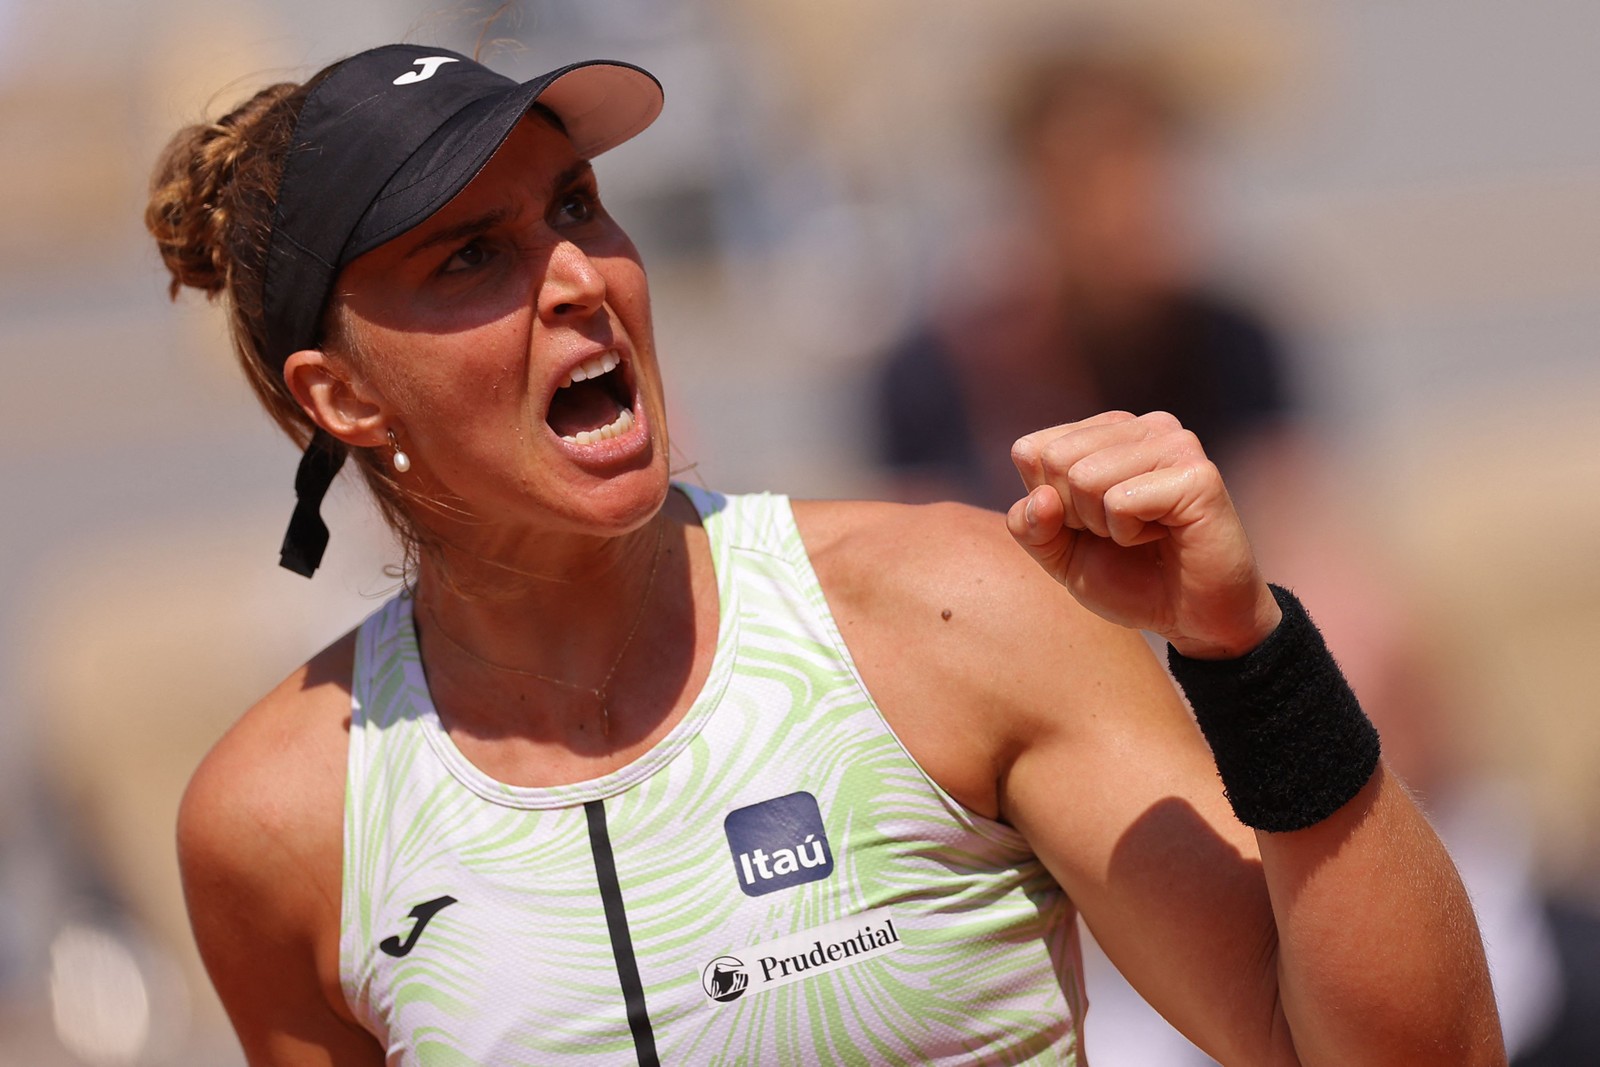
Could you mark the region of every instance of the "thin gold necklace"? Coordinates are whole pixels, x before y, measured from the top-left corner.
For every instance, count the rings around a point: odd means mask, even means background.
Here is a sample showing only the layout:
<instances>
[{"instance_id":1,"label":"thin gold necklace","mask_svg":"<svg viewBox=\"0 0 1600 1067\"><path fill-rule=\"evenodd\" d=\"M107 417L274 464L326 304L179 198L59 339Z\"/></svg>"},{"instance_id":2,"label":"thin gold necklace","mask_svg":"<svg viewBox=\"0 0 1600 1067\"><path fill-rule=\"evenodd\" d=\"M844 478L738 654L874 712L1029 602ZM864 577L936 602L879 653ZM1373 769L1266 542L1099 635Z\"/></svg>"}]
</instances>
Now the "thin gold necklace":
<instances>
[{"instance_id":1,"label":"thin gold necklace","mask_svg":"<svg viewBox=\"0 0 1600 1067\"><path fill-rule=\"evenodd\" d=\"M664 515L659 521L651 569L639 606L631 627L609 669L599 685L592 687L561 678L492 661L478 654L451 635L441 624L431 603L425 605L434 632L464 655L478 663L502 672L535 679L578 692L585 692L594 696L601 710L603 736L609 740L610 730L608 691L612 680L641 625L653 588L662 554L666 521Z\"/></svg>"}]
</instances>

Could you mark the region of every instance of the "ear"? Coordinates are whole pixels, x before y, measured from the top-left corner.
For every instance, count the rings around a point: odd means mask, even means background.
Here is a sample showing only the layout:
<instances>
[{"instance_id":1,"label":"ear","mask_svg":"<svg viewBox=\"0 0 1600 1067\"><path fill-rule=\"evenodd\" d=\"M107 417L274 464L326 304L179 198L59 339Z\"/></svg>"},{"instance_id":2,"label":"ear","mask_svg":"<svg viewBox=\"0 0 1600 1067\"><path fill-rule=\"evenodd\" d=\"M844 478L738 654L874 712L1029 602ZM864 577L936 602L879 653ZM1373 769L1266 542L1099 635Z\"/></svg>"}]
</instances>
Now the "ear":
<instances>
[{"instance_id":1,"label":"ear","mask_svg":"<svg viewBox=\"0 0 1600 1067\"><path fill-rule=\"evenodd\" d=\"M316 349L308 349L292 353L284 363L284 379L291 393L316 424L336 439L354 447L373 447L384 443L389 422L381 398L362 377L354 373L347 363Z\"/></svg>"}]
</instances>

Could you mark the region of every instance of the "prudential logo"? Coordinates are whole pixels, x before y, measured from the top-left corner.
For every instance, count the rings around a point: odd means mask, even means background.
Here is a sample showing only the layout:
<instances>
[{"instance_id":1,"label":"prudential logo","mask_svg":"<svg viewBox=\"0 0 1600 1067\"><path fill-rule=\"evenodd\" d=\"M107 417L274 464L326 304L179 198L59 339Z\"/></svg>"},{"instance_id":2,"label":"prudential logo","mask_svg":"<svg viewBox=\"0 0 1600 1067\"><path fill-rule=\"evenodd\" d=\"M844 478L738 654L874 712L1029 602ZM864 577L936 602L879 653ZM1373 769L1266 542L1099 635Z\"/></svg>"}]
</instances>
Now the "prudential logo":
<instances>
[{"instance_id":1,"label":"prudential logo","mask_svg":"<svg viewBox=\"0 0 1600 1067\"><path fill-rule=\"evenodd\" d=\"M744 993L749 983L748 972L742 960L731 956L721 956L707 964L702 973L702 988L708 997L716 1001L725 1002L737 999Z\"/></svg>"},{"instance_id":2,"label":"prudential logo","mask_svg":"<svg viewBox=\"0 0 1600 1067\"><path fill-rule=\"evenodd\" d=\"M710 1000L724 1003L834 971L874 961L905 946L890 910L879 907L771 941L740 947L738 956L722 955L705 964L701 976L702 989Z\"/></svg>"},{"instance_id":3,"label":"prudential logo","mask_svg":"<svg viewBox=\"0 0 1600 1067\"><path fill-rule=\"evenodd\" d=\"M758 896L829 877L835 866L816 798L802 791L731 811L725 818L725 830L740 886L745 895Z\"/></svg>"}]
</instances>

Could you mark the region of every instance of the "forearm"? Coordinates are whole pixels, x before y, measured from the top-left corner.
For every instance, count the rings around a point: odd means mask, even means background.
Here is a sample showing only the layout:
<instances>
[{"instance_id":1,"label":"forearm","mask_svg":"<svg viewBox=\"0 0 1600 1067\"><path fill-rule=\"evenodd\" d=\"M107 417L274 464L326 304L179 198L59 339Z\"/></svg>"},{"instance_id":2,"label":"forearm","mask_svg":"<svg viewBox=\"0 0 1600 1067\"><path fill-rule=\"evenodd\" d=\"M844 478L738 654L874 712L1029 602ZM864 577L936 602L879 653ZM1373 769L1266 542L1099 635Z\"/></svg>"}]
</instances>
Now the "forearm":
<instances>
[{"instance_id":1,"label":"forearm","mask_svg":"<svg viewBox=\"0 0 1600 1067\"><path fill-rule=\"evenodd\" d=\"M1465 891L1443 846L1396 779L1380 766L1370 782L1344 807L1312 827L1289 833L1257 833L1279 940L1276 962L1281 1019L1303 1064L1503 1065L1505 1056L1480 936Z\"/></svg>"},{"instance_id":2,"label":"forearm","mask_svg":"<svg viewBox=\"0 0 1600 1067\"><path fill-rule=\"evenodd\" d=\"M1197 661L1175 654L1170 662L1210 743L1235 814L1257 832L1278 941L1275 1025L1288 1024L1275 1043L1289 1037L1303 1063L1500 1063L1498 1028L1480 936L1453 864L1425 819L1379 759L1379 739L1310 618L1292 594L1274 587L1283 621L1259 646L1235 661Z\"/></svg>"}]
</instances>

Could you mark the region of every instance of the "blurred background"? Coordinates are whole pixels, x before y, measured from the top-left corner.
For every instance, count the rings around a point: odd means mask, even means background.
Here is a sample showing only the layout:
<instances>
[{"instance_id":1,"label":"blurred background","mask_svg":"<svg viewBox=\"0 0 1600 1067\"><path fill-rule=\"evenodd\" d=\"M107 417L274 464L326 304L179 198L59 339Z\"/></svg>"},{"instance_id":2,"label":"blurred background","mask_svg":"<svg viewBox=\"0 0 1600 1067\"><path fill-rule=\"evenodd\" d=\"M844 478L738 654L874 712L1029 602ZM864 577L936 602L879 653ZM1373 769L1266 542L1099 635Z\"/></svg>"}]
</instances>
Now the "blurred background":
<instances>
[{"instance_id":1,"label":"blurred background","mask_svg":"<svg viewBox=\"0 0 1600 1067\"><path fill-rule=\"evenodd\" d=\"M518 0L488 30L492 63L519 77L587 56L637 61L662 78L669 104L657 126L599 162L602 189L649 265L682 476L722 489L1010 503L1005 447L1019 433L1106 407L1170 408L1203 431L1236 489L1270 573L1307 600L1465 873L1487 935L1509 1041L1520 1065L1599 1063L1600 700L1585 664L1600 638L1600 82L1593 60L1600 10L1593 2L1089 0ZM342 54L398 38L472 50L494 5L394 0L0 0L0 903L0 1066L242 1064L189 943L171 842L175 809L189 771L239 710L393 592L387 535L353 483L334 489L328 563L311 583L276 567L296 457L247 394L217 311L190 293L174 304L141 219L149 169L178 125L218 115L267 82L303 78ZM1207 1063L1179 1037L1153 1025L1091 946L1088 1046L1095 1067Z\"/></svg>"}]
</instances>

